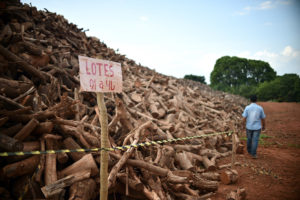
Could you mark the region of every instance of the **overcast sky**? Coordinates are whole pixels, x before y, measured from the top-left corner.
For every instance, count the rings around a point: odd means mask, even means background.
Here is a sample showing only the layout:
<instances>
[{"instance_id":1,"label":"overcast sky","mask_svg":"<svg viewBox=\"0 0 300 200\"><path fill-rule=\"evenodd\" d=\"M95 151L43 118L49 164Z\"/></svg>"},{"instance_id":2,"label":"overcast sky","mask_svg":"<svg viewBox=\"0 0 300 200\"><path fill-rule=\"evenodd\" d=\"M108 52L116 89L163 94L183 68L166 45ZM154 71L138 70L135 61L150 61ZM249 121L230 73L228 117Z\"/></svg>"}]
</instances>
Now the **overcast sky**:
<instances>
[{"instance_id":1,"label":"overcast sky","mask_svg":"<svg viewBox=\"0 0 300 200\"><path fill-rule=\"evenodd\" d=\"M261 60L269 62L279 76L288 73L296 73L300 76L300 0L272 0L268 1L252 0L104 0L20 0L24 3L29 3L41 10L46 8L50 11L63 15L68 21L77 24L79 28L89 29L87 36L95 36L112 48L141 64L155 70L160 73L180 78L187 74L205 76L207 83L217 58L228 55Z\"/></svg>"}]
</instances>

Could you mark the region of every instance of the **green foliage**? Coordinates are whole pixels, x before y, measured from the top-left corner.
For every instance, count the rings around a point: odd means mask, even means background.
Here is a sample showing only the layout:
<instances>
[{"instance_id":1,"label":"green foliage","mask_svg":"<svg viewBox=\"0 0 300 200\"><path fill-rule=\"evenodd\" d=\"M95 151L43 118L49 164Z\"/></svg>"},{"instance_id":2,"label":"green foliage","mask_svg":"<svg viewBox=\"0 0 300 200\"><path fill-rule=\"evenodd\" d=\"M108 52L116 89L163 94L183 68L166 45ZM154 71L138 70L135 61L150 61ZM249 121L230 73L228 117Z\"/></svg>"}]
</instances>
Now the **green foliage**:
<instances>
[{"instance_id":1,"label":"green foliage","mask_svg":"<svg viewBox=\"0 0 300 200\"><path fill-rule=\"evenodd\" d=\"M203 76L198 76L190 74L191 75L186 75L185 74L184 79L187 79L203 83L204 84L206 84L205 77Z\"/></svg>"},{"instance_id":2,"label":"green foliage","mask_svg":"<svg viewBox=\"0 0 300 200\"><path fill-rule=\"evenodd\" d=\"M243 96L249 98L253 94L257 94L259 101L271 101L300 102L300 77L296 74L286 74L282 76L276 76L276 72L270 66L267 62L262 61L258 60L253 60L242 58L225 56L218 59L210 76L211 83L211 87L215 89Z\"/></svg>"},{"instance_id":3,"label":"green foliage","mask_svg":"<svg viewBox=\"0 0 300 200\"><path fill-rule=\"evenodd\" d=\"M269 82L265 82L259 85L259 86L256 91L259 100L263 101L274 100L272 101L287 102L300 102L300 79L298 75L296 74L284 74L283 76L279 76L274 80Z\"/></svg>"},{"instance_id":4,"label":"green foliage","mask_svg":"<svg viewBox=\"0 0 300 200\"><path fill-rule=\"evenodd\" d=\"M261 83L275 79L277 73L270 66L267 62L262 61L258 60L253 60L242 58L225 56L218 59L211 74L210 79L212 88L245 96L251 96L250 92L253 93L255 92L255 87Z\"/></svg>"}]
</instances>

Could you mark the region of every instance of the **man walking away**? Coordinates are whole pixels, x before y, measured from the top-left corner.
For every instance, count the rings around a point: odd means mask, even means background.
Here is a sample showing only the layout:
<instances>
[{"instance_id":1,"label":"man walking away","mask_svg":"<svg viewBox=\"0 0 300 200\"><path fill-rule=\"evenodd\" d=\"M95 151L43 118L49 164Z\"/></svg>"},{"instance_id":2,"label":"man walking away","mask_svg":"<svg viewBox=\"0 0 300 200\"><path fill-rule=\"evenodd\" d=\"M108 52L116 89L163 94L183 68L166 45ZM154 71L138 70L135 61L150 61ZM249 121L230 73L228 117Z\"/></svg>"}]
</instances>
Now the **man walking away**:
<instances>
[{"instance_id":1,"label":"man walking away","mask_svg":"<svg viewBox=\"0 0 300 200\"><path fill-rule=\"evenodd\" d=\"M244 119L243 120L246 125L247 143L247 150L250 155L255 159L257 158L256 152L258 144L260 134L261 130L265 130L265 118L266 116L262 107L256 104L257 99L256 95L252 95L250 98L251 102L251 104L247 106L246 107L242 115Z\"/></svg>"}]
</instances>

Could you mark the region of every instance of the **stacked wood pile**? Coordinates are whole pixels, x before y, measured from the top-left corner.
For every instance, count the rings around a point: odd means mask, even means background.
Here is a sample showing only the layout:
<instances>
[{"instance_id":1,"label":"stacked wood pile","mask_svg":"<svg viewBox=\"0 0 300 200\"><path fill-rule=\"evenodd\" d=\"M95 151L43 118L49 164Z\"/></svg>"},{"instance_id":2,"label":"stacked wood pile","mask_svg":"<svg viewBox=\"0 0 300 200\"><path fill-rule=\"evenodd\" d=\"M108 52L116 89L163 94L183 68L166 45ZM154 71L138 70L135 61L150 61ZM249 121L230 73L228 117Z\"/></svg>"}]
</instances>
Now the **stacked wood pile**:
<instances>
[{"instance_id":1,"label":"stacked wood pile","mask_svg":"<svg viewBox=\"0 0 300 200\"><path fill-rule=\"evenodd\" d=\"M202 88L206 86L162 75L140 65L111 49L94 37L87 37L84 31L66 20L63 16L47 11L39 11L34 7L20 4L19 1L1 1L0 6L0 128L0 150L12 152L17 151L71 149L100 147L100 126L96 104L96 96L92 93L80 92L79 77L78 55L105 59L122 63L124 91L120 94L105 94L105 101L108 112L110 141L111 146L133 144L153 140L159 140L204 134L222 131L237 130L241 127L241 113L244 105L234 97L224 93L220 94ZM220 135L208 138L189 140L173 144L157 145L135 149L130 149L125 152L118 151L110 152L109 167L109 193L111 198L123 199L126 195L133 199L207 199L218 189L219 175L211 172L217 169L217 159L230 154L231 143L228 137ZM1 173L0 198L15 199L23 193L26 183L30 183L25 199L96 199L99 191L99 153L67 153L2 157L0 161ZM31 181L28 181L39 165L40 167Z\"/></svg>"}]
</instances>

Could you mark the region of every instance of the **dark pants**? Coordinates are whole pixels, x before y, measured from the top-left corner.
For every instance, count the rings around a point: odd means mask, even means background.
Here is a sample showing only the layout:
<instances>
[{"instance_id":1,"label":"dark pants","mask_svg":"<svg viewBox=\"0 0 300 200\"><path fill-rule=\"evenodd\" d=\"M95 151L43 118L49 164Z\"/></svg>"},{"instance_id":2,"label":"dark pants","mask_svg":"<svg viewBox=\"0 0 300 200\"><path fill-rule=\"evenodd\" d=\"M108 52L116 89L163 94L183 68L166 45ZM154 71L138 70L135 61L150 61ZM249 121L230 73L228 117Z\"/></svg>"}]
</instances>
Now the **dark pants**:
<instances>
[{"instance_id":1,"label":"dark pants","mask_svg":"<svg viewBox=\"0 0 300 200\"><path fill-rule=\"evenodd\" d=\"M261 130L262 129L256 130L250 130L246 129L247 139L247 149L248 153L252 155L252 156L256 156L256 152L258 145L259 138Z\"/></svg>"}]
</instances>

